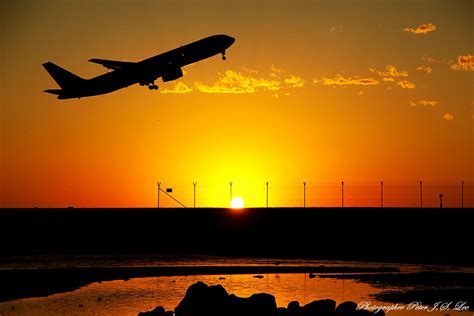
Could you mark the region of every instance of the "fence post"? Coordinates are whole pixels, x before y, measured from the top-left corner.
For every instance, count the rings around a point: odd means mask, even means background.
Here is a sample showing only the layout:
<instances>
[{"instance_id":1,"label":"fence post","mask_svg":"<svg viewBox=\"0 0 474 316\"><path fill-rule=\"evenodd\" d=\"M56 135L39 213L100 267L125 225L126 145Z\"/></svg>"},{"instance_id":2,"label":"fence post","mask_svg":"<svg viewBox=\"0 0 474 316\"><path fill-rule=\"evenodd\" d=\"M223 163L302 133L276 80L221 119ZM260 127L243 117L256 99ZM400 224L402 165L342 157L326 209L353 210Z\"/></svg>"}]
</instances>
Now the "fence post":
<instances>
[{"instance_id":1,"label":"fence post","mask_svg":"<svg viewBox=\"0 0 474 316\"><path fill-rule=\"evenodd\" d=\"M344 208L344 181L342 181L342 208Z\"/></svg>"},{"instance_id":2,"label":"fence post","mask_svg":"<svg viewBox=\"0 0 474 316\"><path fill-rule=\"evenodd\" d=\"M268 189L269 189L268 185L269 187L269 183L267 180L266 185L266 206L268 209L269 205L269 194Z\"/></svg>"},{"instance_id":3,"label":"fence post","mask_svg":"<svg viewBox=\"0 0 474 316\"><path fill-rule=\"evenodd\" d=\"M382 180L381 183L381 208L383 208L383 200L384 188L384 184Z\"/></svg>"},{"instance_id":4,"label":"fence post","mask_svg":"<svg viewBox=\"0 0 474 316\"><path fill-rule=\"evenodd\" d=\"M305 209L306 207L306 183L305 181L303 182L304 188L304 203L303 205Z\"/></svg>"},{"instance_id":5,"label":"fence post","mask_svg":"<svg viewBox=\"0 0 474 316\"><path fill-rule=\"evenodd\" d=\"M160 190L161 182L157 182L157 186L158 190L157 195L157 208L160 208Z\"/></svg>"},{"instance_id":6,"label":"fence post","mask_svg":"<svg viewBox=\"0 0 474 316\"><path fill-rule=\"evenodd\" d=\"M232 187L233 183L231 181L230 183L230 205L232 202Z\"/></svg>"},{"instance_id":7,"label":"fence post","mask_svg":"<svg viewBox=\"0 0 474 316\"><path fill-rule=\"evenodd\" d=\"M422 186L422 182L420 179L420 208L423 208L423 195Z\"/></svg>"}]
</instances>

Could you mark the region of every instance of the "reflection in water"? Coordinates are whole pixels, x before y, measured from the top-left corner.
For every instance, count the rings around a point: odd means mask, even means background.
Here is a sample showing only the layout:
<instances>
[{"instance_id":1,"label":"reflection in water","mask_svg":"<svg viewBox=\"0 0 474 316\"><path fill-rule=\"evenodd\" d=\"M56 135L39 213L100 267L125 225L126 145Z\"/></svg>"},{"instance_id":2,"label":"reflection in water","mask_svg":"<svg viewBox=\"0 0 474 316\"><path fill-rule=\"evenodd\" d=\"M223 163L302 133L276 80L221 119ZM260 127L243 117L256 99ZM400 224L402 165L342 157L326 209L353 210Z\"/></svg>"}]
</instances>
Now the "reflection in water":
<instances>
[{"instance_id":1,"label":"reflection in water","mask_svg":"<svg viewBox=\"0 0 474 316\"><path fill-rule=\"evenodd\" d=\"M228 292L243 297L247 297L255 293L264 292L273 294L276 298L278 306L286 306L291 300L298 300L302 305L314 300L330 298L339 303L349 300L357 302L370 301L374 304L381 304L372 300L370 295L382 291L368 284L355 282L351 280L342 280L327 278L311 278L307 275L301 274L266 274L263 279L254 278L253 275L228 275L152 277L94 283L71 292L57 294L42 298L21 299L9 302L0 303L0 315L4 316L13 315L122 315L136 315L141 311L150 310L161 304L168 310L173 310L185 294L187 288L192 284L198 281L202 281L210 285L219 284L223 285ZM406 311L402 312L391 311L388 315L443 315L448 313L434 313ZM450 311L450 315L462 314Z\"/></svg>"}]
</instances>

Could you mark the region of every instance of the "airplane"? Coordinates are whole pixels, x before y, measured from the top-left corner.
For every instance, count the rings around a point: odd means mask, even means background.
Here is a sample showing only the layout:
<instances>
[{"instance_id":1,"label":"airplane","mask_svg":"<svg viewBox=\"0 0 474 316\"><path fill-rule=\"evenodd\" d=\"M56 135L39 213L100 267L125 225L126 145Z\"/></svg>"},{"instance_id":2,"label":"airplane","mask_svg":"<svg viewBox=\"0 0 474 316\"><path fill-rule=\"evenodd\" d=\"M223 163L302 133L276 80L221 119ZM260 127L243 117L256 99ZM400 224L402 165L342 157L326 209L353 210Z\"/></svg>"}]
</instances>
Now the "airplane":
<instances>
[{"instance_id":1,"label":"airplane","mask_svg":"<svg viewBox=\"0 0 474 316\"><path fill-rule=\"evenodd\" d=\"M43 66L60 87L62 89L50 89L44 90L44 92L57 95L57 99L67 99L101 95L109 93L129 86L138 83L142 86L146 86L151 90L157 90L159 86L155 85L155 80L161 77L163 82L175 80L183 76L182 67L202 60L218 54L222 54L222 59L226 60L226 50L236 41L233 37L226 35L213 35L147 59L137 62L130 62L109 60L93 58L88 61L99 64L112 71L106 73L90 79L84 79L58 66L51 62L44 63Z\"/></svg>"}]
</instances>

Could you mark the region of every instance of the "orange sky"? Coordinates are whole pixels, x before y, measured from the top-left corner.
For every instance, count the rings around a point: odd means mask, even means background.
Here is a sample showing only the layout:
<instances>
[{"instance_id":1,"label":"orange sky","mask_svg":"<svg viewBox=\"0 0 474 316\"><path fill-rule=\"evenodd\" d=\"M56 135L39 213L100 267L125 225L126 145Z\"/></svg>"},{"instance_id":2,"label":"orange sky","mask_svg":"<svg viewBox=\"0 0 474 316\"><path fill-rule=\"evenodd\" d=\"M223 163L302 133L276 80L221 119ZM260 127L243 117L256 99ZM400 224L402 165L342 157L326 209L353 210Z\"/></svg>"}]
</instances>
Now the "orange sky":
<instances>
[{"instance_id":1,"label":"orange sky","mask_svg":"<svg viewBox=\"0 0 474 316\"><path fill-rule=\"evenodd\" d=\"M431 203L436 206L438 190L444 190L446 203L458 206L460 180L473 185L473 84L472 1L135 1L6 1L0 3L0 107L0 207L64 207L70 205L86 207L156 206L156 181L161 181L188 205L192 205L192 181L198 181L198 206L228 206L230 180L234 182L234 195L243 196L247 206L265 206L265 182L270 181L271 206L301 205L302 181L308 181L310 205L339 205L339 186L342 178L352 187L376 186L353 196L352 205L379 205L378 186L382 178L389 185L412 185L411 194L392 188L393 205L417 205L417 183L457 185L454 189L433 188ZM40 64L49 60L87 79L105 72L101 66L86 62L91 58L137 61L213 34L227 34L237 38L224 63L219 56L185 67L185 76L174 82L158 83L161 93L136 85L104 96L62 101L41 91L57 86ZM176 206L172 201L163 199L163 206ZM472 207L472 187L466 191ZM415 197L407 203L407 195Z\"/></svg>"}]
</instances>

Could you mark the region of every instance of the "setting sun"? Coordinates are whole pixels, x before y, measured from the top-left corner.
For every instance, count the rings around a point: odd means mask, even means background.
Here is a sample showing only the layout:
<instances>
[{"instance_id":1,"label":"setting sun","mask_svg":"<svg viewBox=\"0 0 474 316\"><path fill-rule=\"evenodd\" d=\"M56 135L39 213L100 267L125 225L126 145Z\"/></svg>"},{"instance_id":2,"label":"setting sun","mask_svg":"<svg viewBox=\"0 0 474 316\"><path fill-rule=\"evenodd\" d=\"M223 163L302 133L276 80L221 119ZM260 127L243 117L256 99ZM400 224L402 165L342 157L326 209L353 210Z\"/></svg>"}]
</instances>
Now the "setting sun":
<instances>
[{"instance_id":1,"label":"setting sun","mask_svg":"<svg viewBox=\"0 0 474 316\"><path fill-rule=\"evenodd\" d=\"M243 199L239 197L236 197L231 200L231 208L236 209L242 209L244 207L244 203Z\"/></svg>"}]
</instances>

